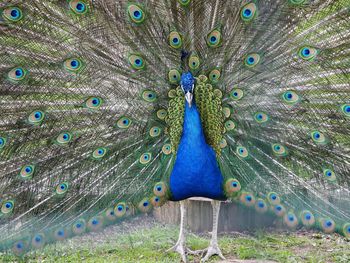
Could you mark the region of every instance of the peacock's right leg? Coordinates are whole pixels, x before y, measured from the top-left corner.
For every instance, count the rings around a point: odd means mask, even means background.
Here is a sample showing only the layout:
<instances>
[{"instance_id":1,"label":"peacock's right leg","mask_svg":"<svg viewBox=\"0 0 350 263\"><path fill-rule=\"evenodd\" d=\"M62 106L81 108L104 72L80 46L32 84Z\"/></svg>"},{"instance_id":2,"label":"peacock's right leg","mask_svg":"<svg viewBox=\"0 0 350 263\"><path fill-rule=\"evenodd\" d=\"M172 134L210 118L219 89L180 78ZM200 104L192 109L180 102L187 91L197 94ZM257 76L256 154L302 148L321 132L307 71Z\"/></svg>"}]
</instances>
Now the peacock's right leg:
<instances>
[{"instance_id":1,"label":"peacock's right leg","mask_svg":"<svg viewBox=\"0 0 350 263\"><path fill-rule=\"evenodd\" d=\"M182 260L186 263L187 262L186 253L186 249L185 245L186 241L186 231L185 222L187 214L187 209L186 202L188 201L180 201L181 221L180 226L180 230L179 237L177 243L173 247L168 250L167 251L167 252L172 251L178 252L181 256Z\"/></svg>"}]
</instances>

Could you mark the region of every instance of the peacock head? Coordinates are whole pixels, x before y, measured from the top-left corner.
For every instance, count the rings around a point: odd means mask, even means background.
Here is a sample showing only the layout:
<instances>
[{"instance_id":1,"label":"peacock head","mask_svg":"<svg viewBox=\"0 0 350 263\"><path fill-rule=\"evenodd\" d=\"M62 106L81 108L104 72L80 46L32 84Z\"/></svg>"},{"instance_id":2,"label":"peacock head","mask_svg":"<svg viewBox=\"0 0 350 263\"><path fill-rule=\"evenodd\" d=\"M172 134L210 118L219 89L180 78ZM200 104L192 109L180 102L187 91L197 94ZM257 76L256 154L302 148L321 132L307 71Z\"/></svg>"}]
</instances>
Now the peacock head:
<instances>
[{"instance_id":1,"label":"peacock head","mask_svg":"<svg viewBox=\"0 0 350 263\"><path fill-rule=\"evenodd\" d=\"M187 72L182 74L180 84L183 91L185 95L185 98L191 108L193 98L193 94L195 85L195 80L193 76L190 72Z\"/></svg>"}]
</instances>

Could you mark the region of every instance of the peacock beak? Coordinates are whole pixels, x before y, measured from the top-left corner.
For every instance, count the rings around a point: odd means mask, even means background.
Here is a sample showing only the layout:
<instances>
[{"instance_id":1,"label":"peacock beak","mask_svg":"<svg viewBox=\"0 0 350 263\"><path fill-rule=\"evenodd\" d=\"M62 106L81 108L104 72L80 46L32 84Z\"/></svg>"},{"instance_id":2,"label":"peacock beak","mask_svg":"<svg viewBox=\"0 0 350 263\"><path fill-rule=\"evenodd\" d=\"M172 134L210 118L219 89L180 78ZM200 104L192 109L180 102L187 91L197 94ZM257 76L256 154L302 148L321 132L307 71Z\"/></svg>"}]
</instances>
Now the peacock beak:
<instances>
[{"instance_id":1,"label":"peacock beak","mask_svg":"<svg viewBox=\"0 0 350 263\"><path fill-rule=\"evenodd\" d=\"M192 105L193 95L189 90L187 93L186 91L185 98L191 108Z\"/></svg>"}]
</instances>

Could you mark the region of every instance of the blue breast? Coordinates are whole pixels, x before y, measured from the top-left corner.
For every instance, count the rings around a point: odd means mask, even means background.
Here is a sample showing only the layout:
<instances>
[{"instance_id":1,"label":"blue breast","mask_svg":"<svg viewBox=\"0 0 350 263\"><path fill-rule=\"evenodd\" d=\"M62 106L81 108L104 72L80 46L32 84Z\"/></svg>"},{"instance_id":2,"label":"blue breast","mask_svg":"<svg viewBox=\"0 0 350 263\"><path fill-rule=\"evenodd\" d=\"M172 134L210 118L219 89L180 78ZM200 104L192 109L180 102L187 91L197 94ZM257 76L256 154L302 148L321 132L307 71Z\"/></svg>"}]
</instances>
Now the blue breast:
<instances>
[{"instance_id":1,"label":"blue breast","mask_svg":"<svg viewBox=\"0 0 350 263\"><path fill-rule=\"evenodd\" d=\"M201 124L199 113L194 102L190 108L186 101L185 111L183 132L181 140L178 148L177 155L174 167L170 177L170 188L172 195L171 200L176 201L182 200L191 197L205 197L220 200L225 199L223 188L223 177L218 166L215 153L211 146L206 143L203 130Z\"/></svg>"}]
</instances>

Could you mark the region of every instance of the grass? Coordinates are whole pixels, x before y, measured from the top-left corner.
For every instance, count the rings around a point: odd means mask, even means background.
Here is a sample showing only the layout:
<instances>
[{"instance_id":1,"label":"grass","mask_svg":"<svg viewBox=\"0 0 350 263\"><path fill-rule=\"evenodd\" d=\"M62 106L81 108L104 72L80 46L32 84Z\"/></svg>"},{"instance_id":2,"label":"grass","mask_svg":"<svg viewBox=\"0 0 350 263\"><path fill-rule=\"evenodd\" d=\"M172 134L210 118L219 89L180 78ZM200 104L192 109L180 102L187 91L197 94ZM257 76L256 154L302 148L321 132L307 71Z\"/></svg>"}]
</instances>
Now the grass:
<instances>
[{"instance_id":1,"label":"grass","mask_svg":"<svg viewBox=\"0 0 350 263\"><path fill-rule=\"evenodd\" d=\"M92 262L96 263L107 262L140 262L144 263L165 262L181 262L178 253L165 253L177 240L178 230L176 226L153 224L141 226L123 233L118 233L108 228L101 233L91 233L82 237L78 237L56 244L47 246L41 250L28 254L21 260L9 254L0 254L0 262L53 262L57 263L70 262ZM318 233L300 231L296 233L280 232L269 233L260 231L248 234L233 233L220 236L219 244L223 253L227 259L246 259L269 260L281 262L350 262L350 241L337 235L325 235ZM210 236L197 235L190 233L188 237L188 245L192 250L202 249L208 246ZM200 257L188 256L189 262L199 262ZM214 257L208 262L220 262L219 258Z\"/></svg>"}]
</instances>

